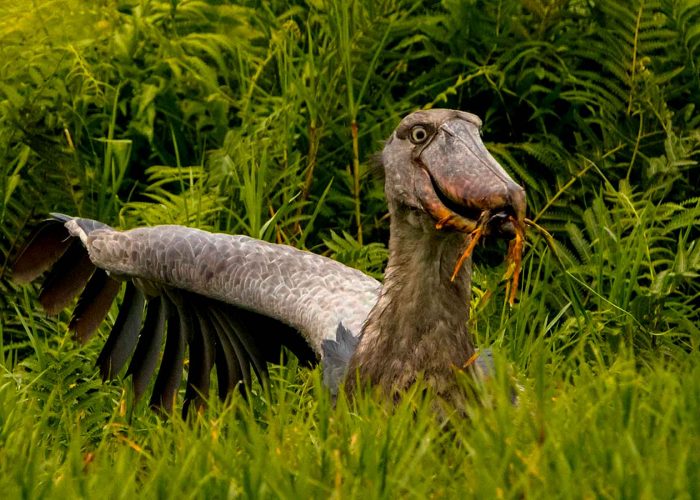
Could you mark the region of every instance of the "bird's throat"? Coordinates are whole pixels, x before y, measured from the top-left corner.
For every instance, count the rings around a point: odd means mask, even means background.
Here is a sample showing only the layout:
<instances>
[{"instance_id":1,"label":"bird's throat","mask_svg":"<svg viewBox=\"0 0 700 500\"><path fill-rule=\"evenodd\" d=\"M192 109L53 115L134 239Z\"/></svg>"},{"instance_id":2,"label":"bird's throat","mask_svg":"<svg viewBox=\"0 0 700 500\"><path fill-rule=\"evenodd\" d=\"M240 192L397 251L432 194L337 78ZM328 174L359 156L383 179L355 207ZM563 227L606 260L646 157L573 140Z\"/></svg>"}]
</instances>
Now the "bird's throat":
<instances>
[{"instance_id":1,"label":"bird's throat","mask_svg":"<svg viewBox=\"0 0 700 500\"><path fill-rule=\"evenodd\" d=\"M447 396L455 389L455 370L459 370L474 353L474 347L467 326L469 310L471 275L471 259L466 263L454 281L450 279L456 262L467 243L465 234L436 231L434 221L422 212L406 210L393 213L391 223L390 256L380 297L365 323L360 344L350 363L346 386L352 390L357 380L364 384L378 385L391 394L401 391L422 377L440 394Z\"/></svg>"}]
</instances>

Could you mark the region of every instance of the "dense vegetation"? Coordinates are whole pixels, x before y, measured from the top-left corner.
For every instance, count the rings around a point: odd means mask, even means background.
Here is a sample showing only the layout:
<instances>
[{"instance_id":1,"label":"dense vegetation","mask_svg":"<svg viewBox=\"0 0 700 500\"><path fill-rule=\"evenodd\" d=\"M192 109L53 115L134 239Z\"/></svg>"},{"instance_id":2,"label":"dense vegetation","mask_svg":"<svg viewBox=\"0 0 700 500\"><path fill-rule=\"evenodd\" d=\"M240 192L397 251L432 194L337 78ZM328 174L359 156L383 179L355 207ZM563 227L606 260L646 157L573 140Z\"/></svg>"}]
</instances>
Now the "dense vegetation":
<instances>
[{"instance_id":1,"label":"dense vegetation","mask_svg":"<svg viewBox=\"0 0 700 500\"><path fill-rule=\"evenodd\" d=\"M80 0L0 1L0 227L1 269L0 490L5 498L67 495L152 496L396 497L400 495L458 497L581 496L679 498L700 497L700 265L698 180L700 176L700 4L695 0L507 0L497 1L320 0L296 1ZM506 306L501 249L479 252L475 274L472 328L480 345L493 346L499 371L467 416L436 417L419 386L394 408L384 405L369 394L332 406L316 371L287 366L275 371L269 393L258 387L247 401L237 396L228 406L216 402L192 424L174 418L162 421L142 404L133 406L125 382L101 384L93 367L101 342L80 346L65 335L68 315L49 319L36 308L36 289L12 285L8 261L30 224L49 210L92 217L119 227L173 223L254 236L323 253L380 277L386 258L387 219L380 178L373 173L371 157L402 115L421 106L467 109L484 118L483 136L490 150L528 191L529 216L554 236L530 230L517 306ZM520 386L518 406L508 403L513 382Z\"/></svg>"}]
</instances>

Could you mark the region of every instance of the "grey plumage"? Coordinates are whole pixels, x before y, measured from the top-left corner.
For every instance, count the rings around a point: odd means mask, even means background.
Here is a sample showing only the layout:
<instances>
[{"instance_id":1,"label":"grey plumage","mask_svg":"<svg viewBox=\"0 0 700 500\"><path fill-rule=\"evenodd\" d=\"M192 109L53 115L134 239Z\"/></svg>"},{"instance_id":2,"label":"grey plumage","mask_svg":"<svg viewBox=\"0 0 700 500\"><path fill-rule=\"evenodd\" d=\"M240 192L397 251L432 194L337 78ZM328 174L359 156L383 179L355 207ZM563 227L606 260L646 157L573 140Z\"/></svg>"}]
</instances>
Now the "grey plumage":
<instances>
[{"instance_id":1,"label":"grey plumage","mask_svg":"<svg viewBox=\"0 0 700 500\"><path fill-rule=\"evenodd\" d=\"M122 280L128 283L120 313L98 361L103 377L115 376L128 360L136 397L142 396L158 364L158 355L165 336L165 345L150 404L171 413L180 384L189 345L189 359L184 411L193 403L200 408L209 392L211 370L217 370L219 396L223 399L236 387L250 386L253 373L264 382L267 375L267 362L279 360L280 347L287 346L303 360L322 359L326 384L335 392L344 379L350 392L357 381L379 385L388 393L400 391L423 374L439 394L451 399L457 389L454 380L455 368L483 374L484 368L465 364L475 351L467 326L471 271L469 262L456 274L454 266L482 215L492 215L480 230L493 235L509 236L525 216L524 192L488 153L479 137L480 120L472 114L451 110L418 111L404 118L386 143L382 157L391 222L390 257L383 283L330 259L283 245L272 244L247 237L212 233L180 226L161 226L118 231L96 221L56 214L39 226L16 261L14 271L17 281L28 282L53 266L39 300L48 312L56 312L66 306L84 287L70 325L79 339L86 340L105 316Z\"/></svg>"},{"instance_id":2,"label":"grey plumage","mask_svg":"<svg viewBox=\"0 0 700 500\"><path fill-rule=\"evenodd\" d=\"M355 335L340 322L338 325L334 339L324 339L322 342L322 355L323 377L326 384L330 389L332 394L336 394L346 374L347 368L353 355L356 350L361 337Z\"/></svg>"},{"instance_id":3,"label":"grey plumage","mask_svg":"<svg viewBox=\"0 0 700 500\"><path fill-rule=\"evenodd\" d=\"M85 238L90 258L97 266L110 272L111 276L135 276L155 287L168 284L275 318L301 331L314 350L319 351L322 339L332 337L341 319L353 332L359 332L363 322L375 301L381 284L372 278L330 259L284 245L277 245L242 236L209 233L201 230L179 226L162 226L135 229L121 232L110 229L101 229L85 234L76 220L66 224L73 235Z\"/></svg>"}]
</instances>

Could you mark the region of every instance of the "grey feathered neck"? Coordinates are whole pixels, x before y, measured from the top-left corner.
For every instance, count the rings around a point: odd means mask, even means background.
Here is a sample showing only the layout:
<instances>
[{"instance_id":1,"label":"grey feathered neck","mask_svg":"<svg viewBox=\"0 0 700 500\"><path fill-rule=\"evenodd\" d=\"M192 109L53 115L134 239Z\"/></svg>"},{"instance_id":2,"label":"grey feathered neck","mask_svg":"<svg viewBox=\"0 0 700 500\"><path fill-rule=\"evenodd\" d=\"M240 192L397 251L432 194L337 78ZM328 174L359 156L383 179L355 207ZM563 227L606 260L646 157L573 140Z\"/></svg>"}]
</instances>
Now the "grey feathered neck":
<instances>
[{"instance_id":1,"label":"grey feathered neck","mask_svg":"<svg viewBox=\"0 0 700 500\"><path fill-rule=\"evenodd\" d=\"M347 386L352 390L357 374L361 382L380 386L390 395L406 388L421 376L441 395L448 399L456 388L455 369L460 369L475 351L467 326L471 279L471 261L464 266L454 282L450 281L454 266L465 245L465 234L435 231L435 222L423 212L404 208L393 212L391 223L390 256L380 297L364 326L360 343L350 362L348 373Z\"/></svg>"}]
</instances>

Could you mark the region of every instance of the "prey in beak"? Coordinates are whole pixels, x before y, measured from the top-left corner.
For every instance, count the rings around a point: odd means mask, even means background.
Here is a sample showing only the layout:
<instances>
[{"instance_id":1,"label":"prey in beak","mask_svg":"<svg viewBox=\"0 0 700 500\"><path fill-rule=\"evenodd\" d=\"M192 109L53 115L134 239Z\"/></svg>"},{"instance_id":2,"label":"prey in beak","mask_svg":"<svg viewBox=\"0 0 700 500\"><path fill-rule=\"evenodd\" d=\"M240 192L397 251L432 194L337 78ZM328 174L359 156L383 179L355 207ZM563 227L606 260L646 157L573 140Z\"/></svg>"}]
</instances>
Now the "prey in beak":
<instances>
[{"instance_id":1,"label":"prey in beak","mask_svg":"<svg viewBox=\"0 0 700 500\"><path fill-rule=\"evenodd\" d=\"M456 263L452 277L453 281L462 265L472 253L479 240L484 236L511 238L507 257L508 267L507 276L511 281L509 303L513 305L518 284L525 230L526 199L524 189L514 181L486 149L480 137L481 120L473 114L453 110L430 110L414 113L397 129L396 138L409 140L413 144L411 159L414 166L413 188L418 202L423 210L433 217L436 230L450 230L468 234L465 250Z\"/></svg>"}]
</instances>

